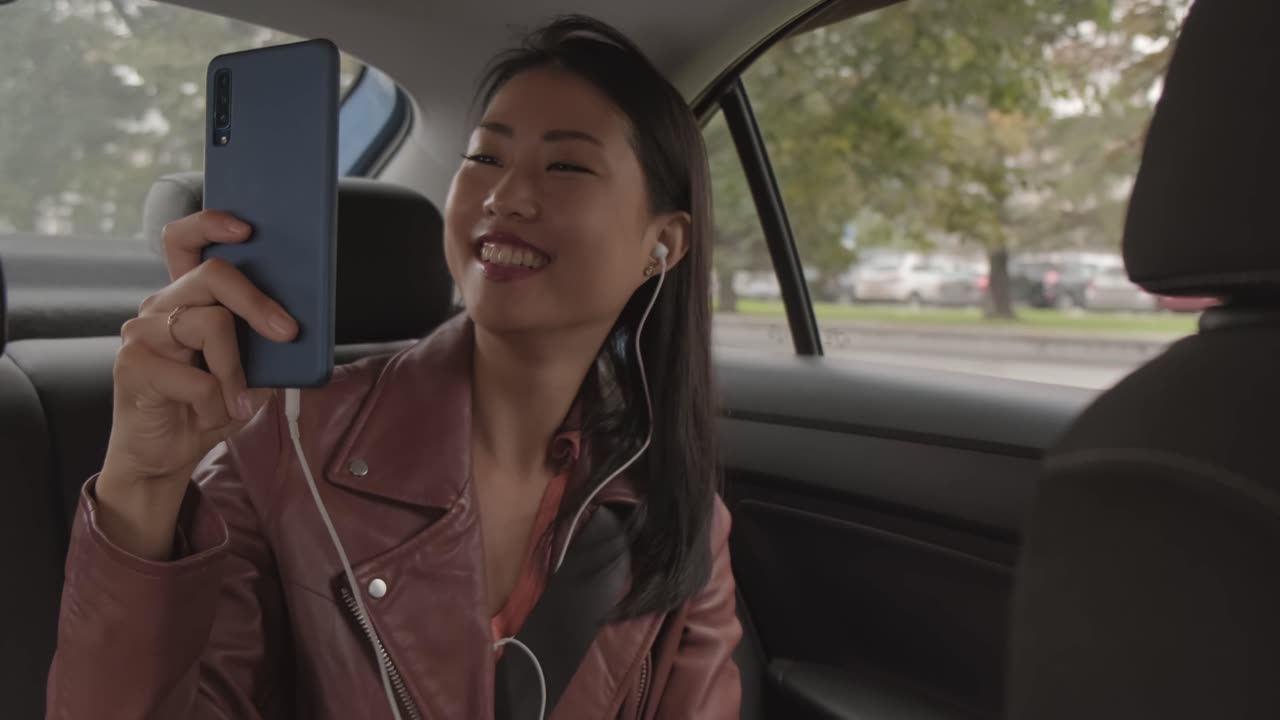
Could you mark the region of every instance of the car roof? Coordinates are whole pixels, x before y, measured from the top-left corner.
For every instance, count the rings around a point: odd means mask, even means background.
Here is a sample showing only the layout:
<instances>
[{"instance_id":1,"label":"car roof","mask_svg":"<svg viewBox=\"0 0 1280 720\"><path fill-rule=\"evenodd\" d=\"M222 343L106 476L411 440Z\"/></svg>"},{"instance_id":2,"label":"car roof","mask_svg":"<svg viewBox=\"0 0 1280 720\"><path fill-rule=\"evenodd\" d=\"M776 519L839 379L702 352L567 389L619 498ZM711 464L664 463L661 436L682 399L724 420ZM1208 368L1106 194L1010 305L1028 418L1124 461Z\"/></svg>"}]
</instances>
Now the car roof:
<instances>
[{"instance_id":1,"label":"car roof","mask_svg":"<svg viewBox=\"0 0 1280 720\"><path fill-rule=\"evenodd\" d=\"M816 8L846 16L891 3L880 0L846 0L837 4L808 0L649 0L640 4L627 0L599 0L571 3L560 0L495 0L464 2L437 0L363 0L357 3L340 0L182 0L174 4L231 17L306 37L328 37L351 55L385 72L408 93L414 108L414 122L407 140L380 176L411 185L438 202L442 201L460 149L471 127L474 91L486 64L498 50L511 46L520 34L563 12L589 14L612 24L632 38L691 102L729 68L783 28L812 18Z\"/></svg>"}]
</instances>

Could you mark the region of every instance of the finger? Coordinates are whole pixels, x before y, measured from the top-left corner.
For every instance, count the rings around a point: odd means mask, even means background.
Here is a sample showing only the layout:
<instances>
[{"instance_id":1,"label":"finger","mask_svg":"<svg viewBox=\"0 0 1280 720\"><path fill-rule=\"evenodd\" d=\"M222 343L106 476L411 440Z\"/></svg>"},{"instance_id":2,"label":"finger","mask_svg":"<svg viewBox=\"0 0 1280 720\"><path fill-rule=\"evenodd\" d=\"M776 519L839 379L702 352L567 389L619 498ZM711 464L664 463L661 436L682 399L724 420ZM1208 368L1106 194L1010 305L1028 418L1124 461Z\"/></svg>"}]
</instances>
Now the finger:
<instances>
[{"instance_id":1,"label":"finger","mask_svg":"<svg viewBox=\"0 0 1280 720\"><path fill-rule=\"evenodd\" d=\"M245 427L270 400L274 391L270 389L251 389L247 393L252 400L252 411L247 419L236 419L224 426L205 431L203 437L203 446L212 447L235 434Z\"/></svg>"},{"instance_id":2,"label":"finger","mask_svg":"<svg viewBox=\"0 0 1280 720\"><path fill-rule=\"evenodd\" d=\"M154 353L172 361L190 365L195 365L195 351L174 341L168 337L167 326L167 316L161 315L149 314L129 319L122 326L121 332L122 344L141 343Z\"/></svg>"},{"instance_id":3,"label":"finger","mask_svg":"<svg viewBox=\"0 0 1280 720\"><path fill-rule=\"evenodd\" d=\"M227 409L235 419L248 420L253 414L252 398L246 395L247 386L240 355L235 318L228 309L220 306L201 306L188 308L170 325L167 317L152 317L147 330L138 333L143 341L153 348L164 348L177 353L192 350L201 352L208 370L221 384Z\"/></svg>"},{"instance_id":4,"label":"finger","mask_svg":"<svg viewBox=\"0 0 1280 720\"><path fill-rule=\"evenodd\" d=\"M213 258L203 263L195 270L186 274L147 300L143 314L169 313L169 309L182 305L196 306L223 305L233 313L245 319L253 329L263 336L279 342L291 341L299 331L296 321L276 302L251 283L237 268L224 260Z\"/></svg>"},{"instance_id":5,"label":"finger","mask_svg":"<svg viewBox=\"0 0 1280 720\"><path fill-rule=\"evenodd\" d=\"M171 281L178 279L200 265L202 261L201 250L212 243L237 243L248 239L251 233L250 225L225 212L214 210L203 210L165 225L162 231L162 242Z\"/></svg>"},{"instance_id":6,"label":"finger","mask_svg":"<svg viewBox=\"0 0 1280 720\"><path fill-rule=\"evenodd\" d=\"M116 366L116 381L134 398L138 407L170 402L190 407L196 415L198 428L204 432L224 426L232 420L225 402L220 382L212 375L189 365L171 361L156 354L140 343L128 343L120 348Z\"/></svg>"}]
</instances>

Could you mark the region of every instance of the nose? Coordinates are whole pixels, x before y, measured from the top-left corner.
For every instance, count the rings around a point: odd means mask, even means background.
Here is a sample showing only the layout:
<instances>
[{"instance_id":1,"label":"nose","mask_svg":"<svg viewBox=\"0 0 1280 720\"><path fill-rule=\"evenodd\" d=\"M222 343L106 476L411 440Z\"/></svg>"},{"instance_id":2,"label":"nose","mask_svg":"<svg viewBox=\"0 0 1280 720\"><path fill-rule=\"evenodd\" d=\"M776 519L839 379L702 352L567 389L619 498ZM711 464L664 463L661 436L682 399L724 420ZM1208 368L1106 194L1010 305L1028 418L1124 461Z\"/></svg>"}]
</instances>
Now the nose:
<instances>
[{"instance_id":1,"label":"nose","mask_svg":"<svg viewBox=\"0 0 1280 720\"><path fill-rule=\"evenodd\" d=\"M498 181L491 189L484 202L484 209L487 214L502 218L530 220L535 219L540 211L536 197L535 181L518 167L511 167L506 170Z\"/></svg>"}]
</instances>

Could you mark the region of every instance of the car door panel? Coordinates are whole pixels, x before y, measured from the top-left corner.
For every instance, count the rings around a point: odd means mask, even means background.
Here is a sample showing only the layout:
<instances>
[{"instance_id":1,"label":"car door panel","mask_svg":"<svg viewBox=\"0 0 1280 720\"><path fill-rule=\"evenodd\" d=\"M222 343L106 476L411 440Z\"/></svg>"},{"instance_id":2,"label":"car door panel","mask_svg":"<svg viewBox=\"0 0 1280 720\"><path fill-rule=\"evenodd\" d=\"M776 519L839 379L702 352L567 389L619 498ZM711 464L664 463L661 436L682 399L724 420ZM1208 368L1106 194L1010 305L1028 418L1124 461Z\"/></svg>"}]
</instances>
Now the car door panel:
<instances>
[{"instance_id":1,"label":"car door panel","mask_svg":"<svg viewBox=\"0 0 1280 720\"><path fill-rule=\"evenodd\" d=\"M896 718L901 717L999 717L1002 701L1005 642L1013 573L1023 515L1034 495L1039 457L1094 394L1090 391L828 360L723 350L717 356L723 399L727 495L734 519L731 543L735 574L768 670L764 688L766 717Z\"/></svg>"},{"instance_id":2,"label":"car door panel","mask_svg":"<svg viewBox=\"0 0 1280 720\"><path fill-rule=\"evenodd\" d=\"M852 680L848 674L815 664L781 660L770 664L768 683L772 691L777 716L791 718L810 718L814 720L864 720L869 717L881 720L964 720L975 717L973 713L959 706L888 678L876 677L867 672Z\"/></svg>"}]
</instances>

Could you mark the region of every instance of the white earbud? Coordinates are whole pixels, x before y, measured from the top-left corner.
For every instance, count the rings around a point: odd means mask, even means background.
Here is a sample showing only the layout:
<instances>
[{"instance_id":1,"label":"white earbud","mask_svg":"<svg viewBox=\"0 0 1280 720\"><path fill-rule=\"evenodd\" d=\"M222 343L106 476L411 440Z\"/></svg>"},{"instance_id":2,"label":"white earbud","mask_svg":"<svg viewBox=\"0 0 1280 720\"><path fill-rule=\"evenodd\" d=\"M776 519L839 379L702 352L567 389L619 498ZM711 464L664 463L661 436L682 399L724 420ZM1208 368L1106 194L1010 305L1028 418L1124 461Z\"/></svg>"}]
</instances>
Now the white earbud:
<instances>
[{"instance_id":1,"label":"white earbud","mask_svg":"<svg viewBox=\"0 0 1280 720\"><path fill-rule=\"evenodd\" d=\"M652 254L655 259L663 262L669 254L669 248L663 243L659 242L655 247Z\"/></svg>"}]
</instances>

